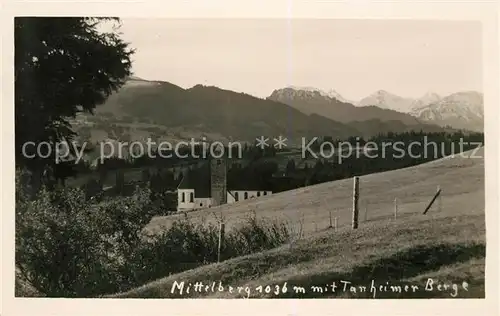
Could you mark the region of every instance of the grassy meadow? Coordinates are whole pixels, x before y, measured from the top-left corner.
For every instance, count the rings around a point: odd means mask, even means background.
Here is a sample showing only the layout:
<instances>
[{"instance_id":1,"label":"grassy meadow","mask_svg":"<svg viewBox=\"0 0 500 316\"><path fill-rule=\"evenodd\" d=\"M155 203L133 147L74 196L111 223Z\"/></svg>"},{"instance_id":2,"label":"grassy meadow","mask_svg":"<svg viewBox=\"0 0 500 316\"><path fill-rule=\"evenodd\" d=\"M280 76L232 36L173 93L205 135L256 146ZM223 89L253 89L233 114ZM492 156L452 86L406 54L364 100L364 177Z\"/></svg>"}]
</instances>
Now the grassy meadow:
<instances>
[{"instance_id":1,"label":"grassy meadow","mask_svg":"<svg viewBox=\"0 0 500 316\"><path fill-rule=\"evenodd\" d=\"M249 214L289 222L294 231L303 233L285 246L200 267L169 276L126 292L109 297L138 298L205 297L209 298L266 297L310 298L314 297L389 298L421 298L484 297L485 239L484 159L465 155L446 158L409 168L360 177L360 227L356 230L351 230L352 179L336 181L211 209L211 213L200 211L179 215L154 218L146 228L148 232L160 232L179 216L186 216L192 221L216 221L222 217L228 229L236 229L243 218ZM197 282L208 284L216 283L214 291L185 292L190 282L193 286ZM443 190L441 195L426 215L421 214L439 187ZM330 212L337 221L337 230L330 228ZM184 293L172 289L174 284L178 285L184 280ZM370 288L372 280L375 286L387 286L374 292ZM394 198L398 202L398 215L394 218ZM391 285L396 289L408 287L409 291L392 291ZM216 291L220 281L225 288L222 292ZM482 148L475 156L485 155ZM334 282L337 286L335 292L330 285ZM266 294L267 285L271 290ZM280 290L275 293L276 285Z\"/></svg>"}]
</instances>

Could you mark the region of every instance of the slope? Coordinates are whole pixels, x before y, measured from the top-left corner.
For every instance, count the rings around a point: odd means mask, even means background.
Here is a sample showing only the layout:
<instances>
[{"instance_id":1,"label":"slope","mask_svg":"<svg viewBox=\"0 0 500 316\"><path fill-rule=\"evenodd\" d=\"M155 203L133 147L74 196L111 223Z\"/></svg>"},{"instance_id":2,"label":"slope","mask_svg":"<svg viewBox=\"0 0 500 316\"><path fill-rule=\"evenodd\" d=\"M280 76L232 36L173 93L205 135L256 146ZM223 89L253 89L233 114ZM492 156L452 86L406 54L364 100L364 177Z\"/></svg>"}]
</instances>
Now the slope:
<instances>
[{"instance_id":1,"label":"slope","mask_svg":"<svg viewBox=\"0 0 500 316\"><path fill-rule=\"evenodd\" d=\"M354 127L359 130L363 136L370 136L382 131L386 131L401 132L409 130L422 130L430 132L441 131L440 127L425 123L406 113L401 113L392 109L380 108L377 104L362 106L354 106L353 104L342 102L319 91L310 89L306 90L298 90L289 87L281 89L274 90L268 99L286 104L306 114L317 114L328 118Z\"/></svg>"},{"instance_id":2,"label":"slope","mask_svg":"<svg viewBox=\"0 0 500 316\"><path fill-rule=\"evenodd\" d=\"M287 104L286 100L274 100L257 98L247 94L221 89L217 87L197 85L188 89L184 89L171 83L130 78L120 90L110 96L105 103L97 107L95 116L86 116L75 121L81 132L93 141L101 141L108 138L140 140L149 137L175 142L192 138L199 139L204 136L211 140L229 141L233 140L253 142L259 136L277 137L281 135L288 139L288 146L300 143L302 137L328 136L343 139L353 136L371 137L383 131L401 132L409 130L442 131L440 126L419 123L413 116L394 111L381 109L373 106L361 108L329 98L318 103L318 107L329 111L314 110L317 103L307 103L305 108L298 107L295 103Z\"/></svg>"},{"instance_id":3,"label":"slope","mask_svg":"<svg viewBox=\"0 0 500 316\"><path fill-rule=\"evenodd\" d=\"M481 93L474 91L464 91L462 92L454 93L434 103L414 109L412 114L416 117L424 121L442 126L451 126L458 129L466 129L474 131L484 131L484 105L483 96Z\"/></svg>"},{"instance_id":4,"label":"slope","mask_svg":"<svg viewBox=\"0 0 500 316\"><path fill-rule=\"evenodd\" d=\"M116 119L125 116L130 117L137 121L151 123L166 127L187 130L198 131L200 135L210 133L222 135L228 139L255 141L256 137L264 135L271 137L283 136L290 138L310 137L320 135L330 135L342 138L359 134L355 128L317 115L310 116L282 103L257 98L247 94L221 89L216 87L197 85L189 89L185 89L166 82L143 82L129 81L124 87L110 97L105 104L99 107L97 113L103 115L111 112Z\"/></svg>"},{"instance_id":5,"label":"slope","mask_svg":"<svg viewBox=\"0 0 500 316\"><path fill-rule=\"evenodd\" d=\"M278 296L283 297L374 297L372 292L355 293L339 291L314 292L310 287L314 285L324 286L335 281L346 280L369 287L372 279L383 284L417 285L419 290L414 293L402 293L382 292L376 293L376 297L450 297L450 291L424 291L425 283L429 278L469 284L468 290L459 290L458 297L484 297L485 220L484 213L484 159L472 155L484 156L484 148L477 153L470 152L463 156L449 157L425 164L404 169L360 177L361 217L360 228L354 231L350 229L352 180L337 181L318 185L212 209L224 216L229 229L236 226L242 217L253 211L260 217L288 220L290 224L303 226L305 238L273 250L202 267L167 277L114 297L241 297L248 293L213 292L184 294L170 293L174 282L186 281L185 285L196 282L221 282L225 285L240 286L251 289L250 297L275 297L272 293L256 293L257 285L277 284L281 286L287 281L289 291ZM425 215L421 214L435 192L437 185L443 189L441 200ZM168 225L176 216L153 219L148 229L154 231L160 230L163 225ZM338 232L327 228L331 211L338 221ZM201 219L207 212L200 211L187 214L193 220ZM394 198L398 198L398 218L393 218ZM294 293L291 286L304 287L305 293ZM366 219L364 213L365 205L368 211Z\"/></svg>"},{"instance_id":6,"label":"slope","mask_svg":"<svg viewBox=\"0 0 500 316\"><path fill-rule=\"evenodd\" d=\"M358 106L362 107L367 106L376 106L385 109L389 109L403 113L409 112L414 101L413 99L409 98L404 98L388 92L384 90L379 90L368 96L359 101Z\"/></svg>"}]
</instances>

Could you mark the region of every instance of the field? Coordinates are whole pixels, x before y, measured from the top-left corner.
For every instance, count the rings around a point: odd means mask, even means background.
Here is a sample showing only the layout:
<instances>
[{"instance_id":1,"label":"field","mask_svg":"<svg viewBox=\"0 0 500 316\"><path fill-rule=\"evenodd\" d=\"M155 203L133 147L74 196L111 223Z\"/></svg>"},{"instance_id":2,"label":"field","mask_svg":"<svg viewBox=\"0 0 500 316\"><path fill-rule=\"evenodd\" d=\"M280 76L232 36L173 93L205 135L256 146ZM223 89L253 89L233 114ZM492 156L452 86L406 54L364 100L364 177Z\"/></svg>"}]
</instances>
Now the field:
<instances>
[{"instance_id":1,"label":"field","mask_svg":"<svg viewBox=\"0 0 500 316\"><path fill-rule=\"evenodd\" d=\"M457 155L428 163L403 169L367 175L360 177L360 221L389 221L393 218L394 208L394 199L397 199L398 209L398 218L402 220L407 217L422 213L439 186L442 190L441 197L429 212L432 217L440 203L441 213L484 213L484 160L480 158L465 158ZM339 228L350 225L351 219L353 179L338 180L263 197L258 199L241 201L235 204L185 213L192 221L217 221L217 218L223 217L228 228L237 224L244 218L254 212L257 216L285 221L303 231L306 236L329 227L331 212L333 218L337 217L337 224ZM186 216L180 213L171 216L155 217L145 229L150 232L160 231L174 220ZM474 155L483 157L484 148Z\"/></svg>"},{"instance_id":2,"label":"field","mask_svg":"<svg viewBox=\"0 0 500 316\"><path fill-rule=\"evenodd\" d=\"M351 230L352 179L327 183L203 211L197 211L186 214L194 221L214 221L221 215L229 228L237 226L243 217L253 213L257 216L287 221L303 232L303 236L280 248L201 267L164 278L114 297L144 297L157 298L180 297L306 297L375 297L379 298L398 297L410 298L421 297L447 298L454 297L484 297L485 244L484 159L456 156L409 168L360 177L360 228ZM155 218L146 229L152 232L159 231L181 215ZM425 216L422 213L436 191L438 185L442 190L442 195ZM337 218L338 230L329 228L330 211ZM205 290L194 291L196 281L209 285ZM177 287L172 293L172 285L184 281L183 294ZM398 201L398 217L394 218L394 198ZM224 291L217 291L220 281ZM334 281L337 287L334 292L331 286ZM185 293L191 282L190 293ZM483 149L475 155L484 155ZM376 290L371 290L372 281ZM436 285L446 283L447 287Z\"/></svg>"}]
</instances>

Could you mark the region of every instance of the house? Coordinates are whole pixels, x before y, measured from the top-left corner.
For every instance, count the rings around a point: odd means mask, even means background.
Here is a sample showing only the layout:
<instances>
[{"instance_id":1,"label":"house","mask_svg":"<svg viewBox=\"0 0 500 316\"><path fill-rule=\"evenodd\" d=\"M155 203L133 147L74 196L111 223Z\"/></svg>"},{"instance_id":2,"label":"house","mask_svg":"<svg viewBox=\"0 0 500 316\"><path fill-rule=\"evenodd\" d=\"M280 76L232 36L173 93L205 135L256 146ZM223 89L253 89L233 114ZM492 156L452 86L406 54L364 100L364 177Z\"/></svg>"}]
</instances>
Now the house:
<instances>
[{"instance_id":1,"label":"house","mask_svg":"<svg viewBox=\"0 0 500 316\"><path fill-rule=\"evenodd\" d=\"M207 208L225 204L229 204L248 199L255 198L272 194L271 190L263 184L251 177L243 177L237 174L228 175L227 164L226 158L220 158L218 159L211 159L201 167L187 173L180 182L177 188L178 200L177 211L183 211Z\"/></svg>"}]
</instances>

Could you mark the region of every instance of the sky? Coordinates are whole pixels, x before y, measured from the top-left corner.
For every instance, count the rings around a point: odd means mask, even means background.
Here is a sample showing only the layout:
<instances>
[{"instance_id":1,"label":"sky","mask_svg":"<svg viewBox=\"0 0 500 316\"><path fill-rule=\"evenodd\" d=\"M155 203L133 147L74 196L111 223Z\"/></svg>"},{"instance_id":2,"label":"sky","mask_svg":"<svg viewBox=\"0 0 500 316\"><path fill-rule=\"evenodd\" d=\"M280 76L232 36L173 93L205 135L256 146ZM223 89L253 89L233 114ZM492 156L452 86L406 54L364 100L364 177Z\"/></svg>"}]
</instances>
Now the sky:
<instances>
[{"instance_id":1,"label":"sky","mask_svg":"<svg viewBox=\"0 0 500 316\"><path fill-rule=\"evenodd\" d=\"M187 89L197 84L211 85L264 98L270 95L273 90L292 85L312 87L324 90L333 89L347 99L357 101L379 90L385 90L404 97L419 97L428 92L434 92L444 96L459 91L475 90L482 91L482 46L481 23L472 21L375 20L290 19L135 19L123 18L120 30L122 36L136 51L133 57L133 74L144 79L167 81Z\"/></svg>"}]
</instances>

